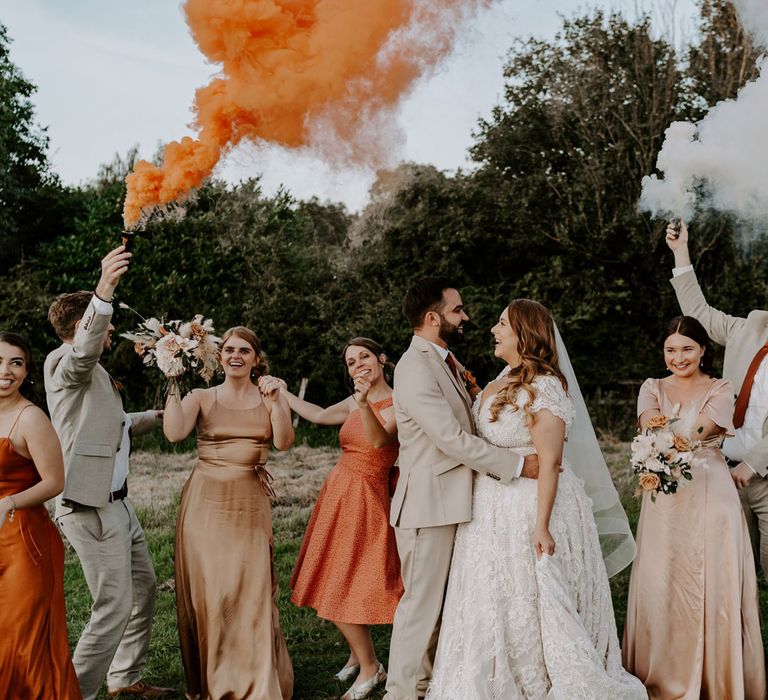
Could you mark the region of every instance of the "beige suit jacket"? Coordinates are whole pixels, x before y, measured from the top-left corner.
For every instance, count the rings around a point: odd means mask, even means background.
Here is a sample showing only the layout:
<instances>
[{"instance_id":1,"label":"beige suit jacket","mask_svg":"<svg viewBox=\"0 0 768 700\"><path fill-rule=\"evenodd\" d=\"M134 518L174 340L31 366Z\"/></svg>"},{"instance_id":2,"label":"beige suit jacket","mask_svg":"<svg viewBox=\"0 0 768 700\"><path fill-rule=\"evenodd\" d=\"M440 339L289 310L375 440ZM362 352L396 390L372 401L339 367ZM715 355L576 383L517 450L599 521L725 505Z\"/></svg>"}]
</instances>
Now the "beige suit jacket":
<instances>
[{"instance_id":1,"label":"beige suit jacket","mask_svg":"<svg viewBox=\"0 0 768 700\"><path fill-rule=\"evenodd\" d=\"M749 366L757 351L768 341L768 311L754 310L745 318L731 316L708 305L693 270L671 279L682 312L700 321L713 341L725 347L723 376L732 382L738 395ZM762 477L768 476L768 415L762 429L763 439L754 446L746 456L747 463Z\"/></svg>"},{"instance_id":2,"label":"beige suit jacket","mask_svg":"<svg viewBox=\"0 0 768 700\"><path fill-rule=\"evenodd\" d=\"M506 483L517 477L522 457L508 450L494 446L474 435L475 428L471 410L471 400L463 383L456 380L445 362L431 343L415 335L410 346L396 366L394 382L394 404L400 446L399 459L400 476L392 502L390 523L401 528L415 528L439 526L469 521L471 517L473 469Z\"/></svg>"},{"instance_id":3,"label":"beige suit jacket","mask_svg":"<svg viewBox=\"0 0 768 700\"><path fill-rule=\"evenodd\" d=\"M71 511L62 504L63 499L94 507L103 507L108 503L116 453L121 444L124 422L124 412L121 398L110 375L98 362L102 353L104 337L111 319L111 314L97 314L92 303L87 309L80 323L72 344L64 343L47 356L44 367L44 374L47 402L52 422L61 442L65 463L65 484L63 492L57 499L56 516Z\"/></svg>"}]
</instances>

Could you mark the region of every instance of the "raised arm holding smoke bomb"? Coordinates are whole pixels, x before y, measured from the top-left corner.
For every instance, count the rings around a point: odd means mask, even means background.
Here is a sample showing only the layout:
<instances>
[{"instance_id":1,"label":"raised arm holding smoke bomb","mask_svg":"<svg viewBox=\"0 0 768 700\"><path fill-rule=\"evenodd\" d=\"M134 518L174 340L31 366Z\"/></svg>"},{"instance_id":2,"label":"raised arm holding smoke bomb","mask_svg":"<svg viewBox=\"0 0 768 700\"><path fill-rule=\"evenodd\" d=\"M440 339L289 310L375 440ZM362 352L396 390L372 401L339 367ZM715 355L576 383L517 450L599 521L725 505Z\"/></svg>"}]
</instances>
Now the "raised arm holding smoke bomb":
<instances>
[{"instance_id":1,"label":"raised arm holding smoke bomb","mask_svg":"<svg viewBox=\"0 0 768 700\"><path fill-rule=\"evenodd\" d=\"M737 397L734 417L735 437L724 440L723 451L731 468L731 476L739 489L754 548L758 552L764 572L768 572L768 461L768 364L768 310L752 310L746 318L731 315L709 306L699 284L691 261L688 246L689 234L685 221L680 221L679 236L674 235L676 231L672 221L667 229L666 242L674 254L675 264L672 281L682 313L700 321L713 341L725 347L723 377L733 382Z\"/></svg>"},{"instance_id":2,"label":"raised arm holding smoke bomb","mask_svg":"<svg viewBox=\"0 0 768 700\"><path fill-rule=\"evenodd\" d=\"M103 352L111 347L113 293L128 267L131 256L121 244L102 259L100 278L94 292L77 292L59 295L49 309L48 318L62 342L46 359L44 375L47 401L52 423L61 441L65 465L65 485L55 510L58 524L77 553L94 602L90 619L78 642L72 658L85 700L92 700L97 695L106 676L109 697L122 693L158 698L175 693L173 689L153 687L140 678L146 659L155 605L156 579L146 539L128 496L130 430L136 435L160 424L157 410L127 415L113 379L99 362Z\"/></svg>"}]
</instances>

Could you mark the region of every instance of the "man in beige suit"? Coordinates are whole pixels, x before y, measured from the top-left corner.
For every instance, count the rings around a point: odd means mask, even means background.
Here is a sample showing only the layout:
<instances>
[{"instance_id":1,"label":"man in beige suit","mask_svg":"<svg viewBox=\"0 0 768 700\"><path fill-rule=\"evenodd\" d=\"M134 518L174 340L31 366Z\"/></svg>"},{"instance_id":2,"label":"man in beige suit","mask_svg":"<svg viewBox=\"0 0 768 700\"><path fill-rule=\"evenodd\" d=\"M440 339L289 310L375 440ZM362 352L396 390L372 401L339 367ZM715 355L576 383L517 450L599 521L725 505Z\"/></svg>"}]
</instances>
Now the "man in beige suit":
<instances>
[{"instance_id":1,"label":"man in beige suit","mask_svg":"<svg viewBox=\"0 0 768 700\"><path fill-rule=\"evenodd\" d=\"M681 221L679 230L672 224L667 230L667 242L676 259L672 281L682 312L699 320L713 341L725 347L723 375L733 383L737 396L734 423L737 427L735 437L724 440L723 451L731 468L731 474L739 491L752 540L756 560L760 560L764 573L768 576L768 360L768 310L752 310L746 318L731 316L708 305L698 282L689 255L687 226Z\"/></svg>"},{"instance_id":2,"label":"man in beige suit","mask_svg":"<svg viewBox=\"0 0 768 700\"><path fill-rule=\"evenodd\" d=\"M144 533L127 498L128 455L130 448L130 432L137 435L159 425L160 411L150 411L126 415L115 383L99 362L102 351L111 347L112 295L121 276L126 272L130 256L121 245L102 260L102 273L95 293L83 292L59 295L50 308L48 317L63 344L47 356L44 369L46 394L51 419L60 440L65 459L65 487L56 504L56 519L80 560L93 601L91 616L73 653L73 661L85 700L96 698L106 675L109 696L132 695L155 698L172 694L172 689L153 687L140 679L148 647L155 602L156 580Z\"/></svg>"},{"instance_id":3,"label":"man in beige suit","mask_svg":"<svg viewBox=\"0 0 768 700\"><path fill-rule=\"evenodd\" d=\"M520 476L535 478L539 472L536 454L523 458L510 451L494 446L475 436L470 397L465 382L463 369L448 348L463 338L464 324L469 320L456 287L448 279L429 277L420 280L407 291L403 304L403 312L414 330L412 342L395 369L394 402L400 446L399 466L400 473L391 508L391 523L395 529L405 592L396 610L391 641L386 700L415 700L424 696L431 675L440 625L440 619L457 524L471 520L473 470L506 483Z\"/></svg>"}]
</instances>

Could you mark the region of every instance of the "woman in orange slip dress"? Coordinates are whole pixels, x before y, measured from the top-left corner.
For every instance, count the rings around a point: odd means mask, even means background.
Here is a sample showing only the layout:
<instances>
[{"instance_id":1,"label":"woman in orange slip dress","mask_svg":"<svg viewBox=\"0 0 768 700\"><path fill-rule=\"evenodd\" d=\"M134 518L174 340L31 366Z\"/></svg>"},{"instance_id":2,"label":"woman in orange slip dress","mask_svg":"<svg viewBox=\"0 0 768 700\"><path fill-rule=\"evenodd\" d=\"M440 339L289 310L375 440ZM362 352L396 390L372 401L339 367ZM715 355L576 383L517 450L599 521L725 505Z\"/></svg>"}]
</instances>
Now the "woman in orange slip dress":
<instances>
[{"instance_id":1,"label":"woman in orange slip dress","mask_svg":"<svg viewBox=\"0 0 768 700\"><path fill-rule=\"evenodd\" d=\"M14 333L0 332L0 482L0 662L0 698L23 698L31 700L81 700L82 696L71 659L67 637L63 583L64 567L64 550L61 538L44 505L45 501L59 494L64 487L64 467L60 444L51 423L43 412L21 394L22 387L32 369L30 348L24 339Z\"/></svg>"},{"instance_id":2,"label":"woman in orange slip dress","mask_svg":"<svg viewBox=\"0 0 768 700\"><path fill-rule=\"evenodd\" d=\"M669 425L677 440L684 438L693 445L692 481L684 481L673 495L660 493L654 499L645 491L637 530L637 551L630 580L623 648L623 665L646 685L650 700L765 700L766 685L755 567L748 530L737 490L719 448L725 435L733 435L734 390L731 382L713 377L712 350L705 330L695 318L683 316L673 319L665 332L664 358L671 375L662 379L647 379L640 390L637 409L641 429L666 424L664 419L678 418Z\"/></svg>"},{"instance_id":3,"label":"woman in orange slip dress","mask_svg":"<svg viewBox=\"0 0 768 700\"><path fill-rule=\"evenodd\" d=\"M175 547L176 594L180 644L188 699L193 700L289 700L293 691L293 670L279 622L277 603L278 582L273 562L274 553L270 499L272 491L266 466L271 441L278 450L288 450L294 438L289 409L277 380L264 377L267 367L258 336L246 327L234 327L225 332L220 343L220 359L225 382L208 389L192 391L181 400L176 391L169 392L163 419L164 434L171 442L179 442L197 428L198 460L183 489L177 524Z\"/></svg>"},{"instance_id":4,"label":"woman in orange slip dress","mask_svg":"<svg viewBox=\"0 0 768 700\"><path fill-rule=\"evenodd\" d=\"M341 355L353 384L353 395L325 409L300 399L284 390L290 407L307 420L322 425L342 425L339 436L343 454L325 481L310 519L291 581L292 600L296 605L314 608L320 617L334 622L350 646L350 658L335 678L343 682L356 678L344 697L349 700L364 698L387 678L383 665L378 661L368 625L391 624L403 590L394 532L389 524L390 479L398 453L392 391L385 378L386 355L380 345L371 339L359 337L350 340Z\"/></svg>"}]
</instances>

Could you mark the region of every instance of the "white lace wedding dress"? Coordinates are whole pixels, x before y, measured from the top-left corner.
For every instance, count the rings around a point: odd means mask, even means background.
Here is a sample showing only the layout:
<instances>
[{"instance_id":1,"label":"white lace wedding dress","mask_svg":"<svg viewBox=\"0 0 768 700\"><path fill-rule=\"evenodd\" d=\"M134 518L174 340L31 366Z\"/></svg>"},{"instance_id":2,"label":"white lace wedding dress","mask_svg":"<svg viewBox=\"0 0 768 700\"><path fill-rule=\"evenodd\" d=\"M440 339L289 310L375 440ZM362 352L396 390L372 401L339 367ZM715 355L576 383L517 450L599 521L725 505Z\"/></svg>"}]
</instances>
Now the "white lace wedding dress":
<instances>
[{"instance_id":1,"label":"white lace wedding dress","mask_svg":"<svg viewBox=\"0 0 768 700\"><path fill-rule=\"evenodd\" d=\"M580 480L564 465L550 522L550 531L556 543L555 555L537 561L531 541L536 519L537 482L523 477L505 485L480 474L475 477L472 521L458 526L433 676L427 696L428 700L572 700L586 698L594 700L631 700L648 698L643 683L623 670L608 580L589 499ZM481 404L479 396L473 408L479 434L491 443L529 455L534 449L523 411L504 407L495 422L490 422L491 396ZM547 409L570 425L573 417L572 404L557 378L542 375L534 380L536 395L531 412Z\"/></svg>"}]
</instances>

